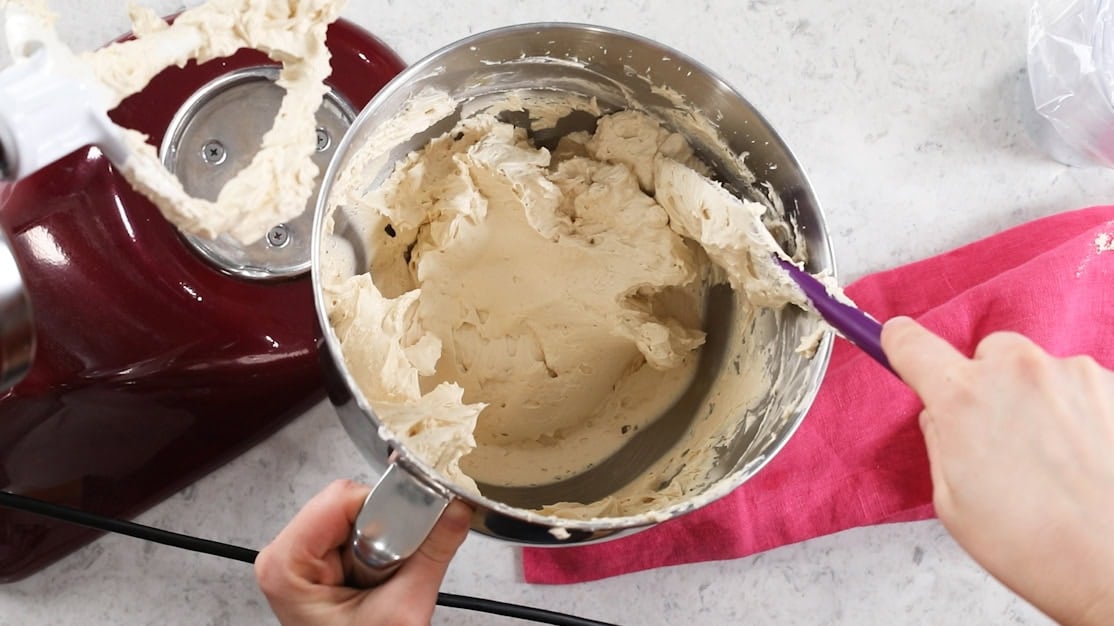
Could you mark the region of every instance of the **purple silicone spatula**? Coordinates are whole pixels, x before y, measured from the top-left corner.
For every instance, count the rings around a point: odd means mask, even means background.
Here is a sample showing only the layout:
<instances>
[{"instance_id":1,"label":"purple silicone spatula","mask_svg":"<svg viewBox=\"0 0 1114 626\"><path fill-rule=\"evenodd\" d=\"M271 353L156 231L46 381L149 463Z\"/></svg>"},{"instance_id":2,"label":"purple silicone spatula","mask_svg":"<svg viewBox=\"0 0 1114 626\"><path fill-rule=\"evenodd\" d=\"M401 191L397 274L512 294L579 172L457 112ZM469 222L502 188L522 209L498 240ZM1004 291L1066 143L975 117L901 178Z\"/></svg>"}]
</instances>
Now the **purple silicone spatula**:
<instances>
[{"instance_id":1,"label":"purple silicone spatula","mask_svg":"<svg viewBox=\"0 0 1114 626\"><path fill-rule=\"evenodd\" d=\"M801 288L823 318L846 338L887 369L893 371L882 349L880 337L882 325L859 309L839 301L829 293L826 287L811 275L782 258L775 256L778 262Z\"/></svg>"}]
</instances>

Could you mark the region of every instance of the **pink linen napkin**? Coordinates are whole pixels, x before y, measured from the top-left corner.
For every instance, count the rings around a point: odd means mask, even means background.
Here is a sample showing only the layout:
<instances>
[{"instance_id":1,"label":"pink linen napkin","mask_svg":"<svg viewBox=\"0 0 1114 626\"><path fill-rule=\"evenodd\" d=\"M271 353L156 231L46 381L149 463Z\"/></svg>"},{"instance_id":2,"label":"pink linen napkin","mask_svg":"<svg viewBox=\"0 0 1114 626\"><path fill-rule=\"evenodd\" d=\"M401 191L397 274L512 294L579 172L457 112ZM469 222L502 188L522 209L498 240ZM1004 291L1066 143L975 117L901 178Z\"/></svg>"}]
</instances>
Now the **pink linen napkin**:
<instances>
[{"instance_id":1,"label":"pink linen napkin","mask_svg":"<svg viewBox=\"0 0 1114 626\"><path fill-rule=\"evenodd\" d=\"M781 452L748 482L724 498L690 514L629 537L591 546L523 550L525 580L535 583L574 583L675 564L737 558L853 527L930 518L934 515L927 457L918 424L921 402L905 385L847 342L838 340L820 392L803 423ZM1107 368L1114 368L1114 205L1065 213L1034 221L935 257L865 277L846 288L849 296L878 319L910 315L970 355L983 336L1000 329L1021 332L1057 356L1090 354Z\"/></svg>"}]
</instances>

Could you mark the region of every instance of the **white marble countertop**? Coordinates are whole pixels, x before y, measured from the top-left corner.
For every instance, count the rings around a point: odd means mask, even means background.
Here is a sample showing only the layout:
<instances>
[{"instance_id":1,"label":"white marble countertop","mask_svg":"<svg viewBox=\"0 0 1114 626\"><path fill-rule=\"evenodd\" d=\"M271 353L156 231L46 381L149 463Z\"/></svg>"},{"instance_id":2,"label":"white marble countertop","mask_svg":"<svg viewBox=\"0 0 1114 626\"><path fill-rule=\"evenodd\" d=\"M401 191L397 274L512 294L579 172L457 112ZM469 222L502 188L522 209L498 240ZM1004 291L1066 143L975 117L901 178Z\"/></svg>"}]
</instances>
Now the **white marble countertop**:
<instances>
[{"instance_id":1,"label":"white marble countertop","mask_svg":"<svg viewBox=\"0 0 1114 626\"><path fill-rule=\"evenodd\" d=\"M1027 0L856 1L786 0L671 2L652 0L474 2L354 0L344 15L373 31L409 62L468 34L512 23L553 20L595 23L625 29L665 43L707 64L750 99L769 119L803 163L826 210L842 279L848 280L941 251L1040 216L1111 200L1114 171L1071 169L1050 161L1033 147L1022 127L1017 98L1024 76ZM934 521L853 530L737 560L672 567L573 586L536 586L523 583L517 551L477 535L467 539L442 589L539 606L621 623L936 624L1043 624L1048 620L977 568ZM0 624L254 624L274 621L248 566L119 537L106 537L28 579L0 587ZM335 477L373 478L327 406L319 406L258 447L141 516L139 522L257 548L270 539L309 497ZM80 49L90 49L129 29L120 2L54 1L65 37ZM520 623L449 609L438 609L436 624ZM181 10L182 2L163 0L150 3L162 14Z\"/></svg>"}]
</instances>

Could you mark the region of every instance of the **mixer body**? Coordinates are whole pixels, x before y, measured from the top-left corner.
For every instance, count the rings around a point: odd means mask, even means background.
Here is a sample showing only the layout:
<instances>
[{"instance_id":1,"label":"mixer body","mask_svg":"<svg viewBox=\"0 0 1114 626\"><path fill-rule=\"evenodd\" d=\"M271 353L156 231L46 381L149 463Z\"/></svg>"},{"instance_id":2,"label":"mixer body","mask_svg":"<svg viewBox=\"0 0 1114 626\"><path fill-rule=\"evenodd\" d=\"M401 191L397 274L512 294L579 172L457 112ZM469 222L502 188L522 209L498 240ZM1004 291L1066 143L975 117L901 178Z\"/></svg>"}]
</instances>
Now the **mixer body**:
<instances>
[{"instance_id":1,"label":"mixer body","mask_svg":"<svg viewBox=\"0 0 1114 626\"><path fill-rule=\"evenodd\" d=\"M19 383L0 396L0 488L104 515L131 518L256 444L323 397L312 291L309 274L257 280L228 272L205 258L142 196L130 187L96 148L85 148L18 182L0 186L0 224L7 233L31 304L36 348L30 369ZM157 147L177 111L197 89L232 71L277 64L256 51L241 51L229 58L165 70L141 92L125 100L111 115L116 123L144 132ZM21 579L97 537L96 532L18 512L0 509L0 582ZM373 36L344 21L331 25L327 41L333 56L330 87L357 111L404 66L400 59Z\"/></svg>"}]
</instances>

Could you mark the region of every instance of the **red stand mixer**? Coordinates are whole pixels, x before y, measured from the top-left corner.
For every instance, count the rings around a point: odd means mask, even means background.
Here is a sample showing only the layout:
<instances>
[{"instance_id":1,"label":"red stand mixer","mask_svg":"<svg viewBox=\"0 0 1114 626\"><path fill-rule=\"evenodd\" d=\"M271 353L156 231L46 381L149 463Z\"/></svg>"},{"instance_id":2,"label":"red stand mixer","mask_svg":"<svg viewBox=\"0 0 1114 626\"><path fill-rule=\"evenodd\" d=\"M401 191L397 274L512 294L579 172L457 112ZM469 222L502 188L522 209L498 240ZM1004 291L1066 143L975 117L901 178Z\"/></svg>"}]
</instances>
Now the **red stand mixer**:
<instances>
[{"instance_id":1,"label":"red stand mixer","mask_svg":"<svg viewBox=\"0 0 1114 626\"><path fill-rule=\"evenodd\" d=\"M181 235L146 198L132 189L97 148L85 148L17 182L0 184L0 223L7 234L11 258L0 253L0 356L7 376L23 378L0 397L0 489L108 516L133 517L259 442L324 396L314 328L314 305L308 269L310 209L298 219L274 227L263 241L244 248L221 240L202 240ZM261 53L245 49L228 58L166 70L109 114L116 123L145 133L192 196L213 195L258 148L258 140L273 118L283 91L272 83L277 65ZM331 90L318 113L317 163L323 171L332 150L356 112L405 65L396 55L368 33L343 20L330 26ZM0 582L14 581L33 573L97 537L97 532L21 512L0 509Z\"/></svg>"}]
</instances>

